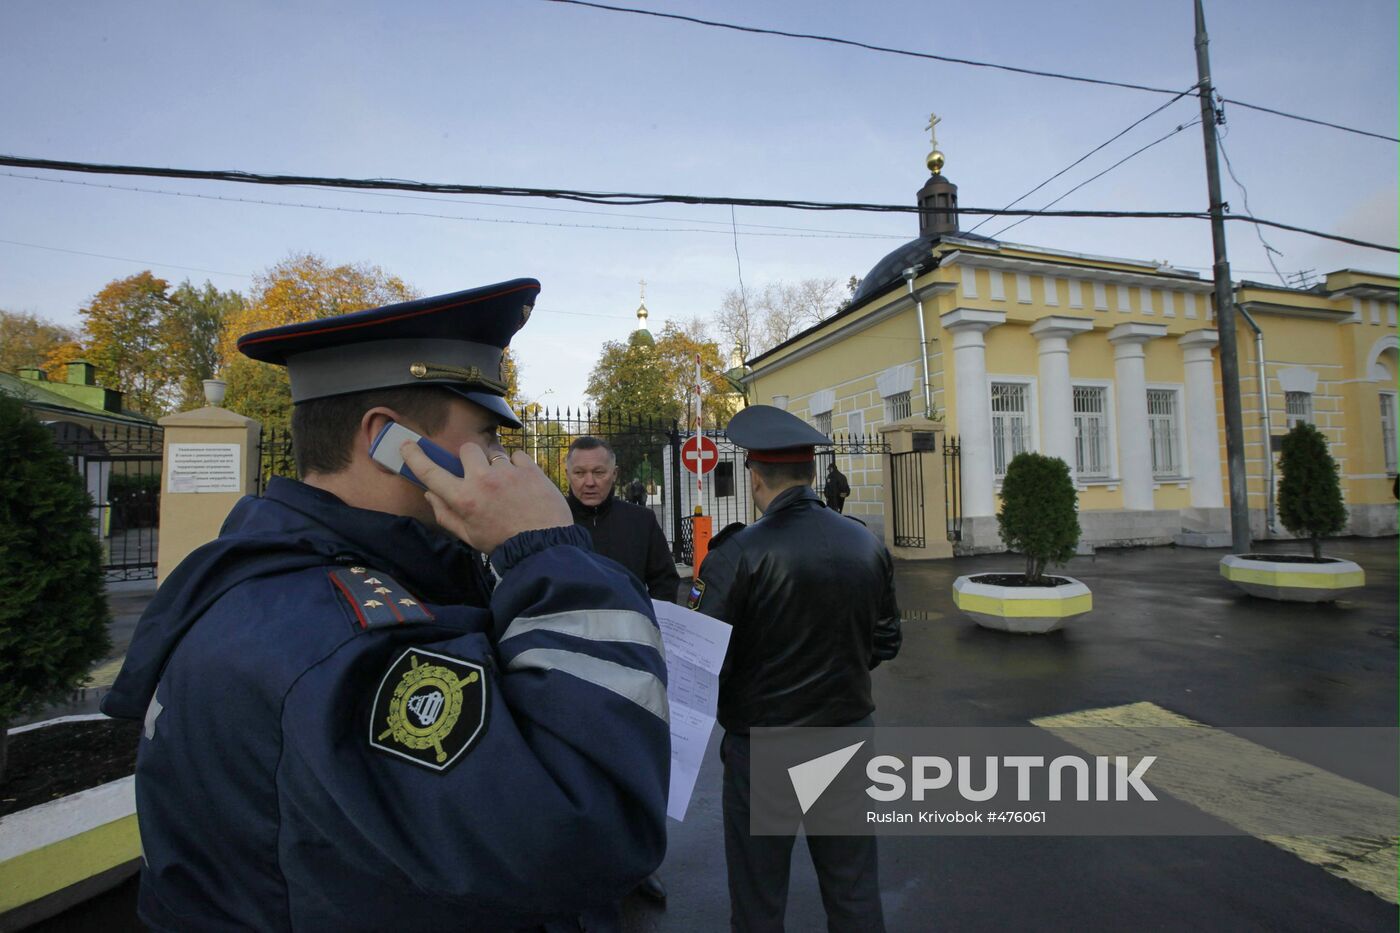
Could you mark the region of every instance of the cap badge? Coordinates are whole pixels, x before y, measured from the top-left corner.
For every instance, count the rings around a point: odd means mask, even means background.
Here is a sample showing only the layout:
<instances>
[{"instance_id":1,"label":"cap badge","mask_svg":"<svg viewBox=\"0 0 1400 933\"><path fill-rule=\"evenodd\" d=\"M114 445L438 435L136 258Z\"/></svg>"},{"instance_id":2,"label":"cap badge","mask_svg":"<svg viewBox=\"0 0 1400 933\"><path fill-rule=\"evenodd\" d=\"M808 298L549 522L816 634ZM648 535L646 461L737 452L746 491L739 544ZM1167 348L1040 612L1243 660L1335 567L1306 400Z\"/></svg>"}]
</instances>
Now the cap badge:
<instances>
[{"instance_id":1,"label":"cap badge","mask_svg":"<svg viewBox=\"0 0 1400 933\"><path fill-rule=\"evenodd\" d=\"M417 379L449 380L478 385L491 390L504 396L507 388L503 382L485 376L477 366L465 368L416 362L409 366L409 373Z\"/></svg>"}]
</instances>

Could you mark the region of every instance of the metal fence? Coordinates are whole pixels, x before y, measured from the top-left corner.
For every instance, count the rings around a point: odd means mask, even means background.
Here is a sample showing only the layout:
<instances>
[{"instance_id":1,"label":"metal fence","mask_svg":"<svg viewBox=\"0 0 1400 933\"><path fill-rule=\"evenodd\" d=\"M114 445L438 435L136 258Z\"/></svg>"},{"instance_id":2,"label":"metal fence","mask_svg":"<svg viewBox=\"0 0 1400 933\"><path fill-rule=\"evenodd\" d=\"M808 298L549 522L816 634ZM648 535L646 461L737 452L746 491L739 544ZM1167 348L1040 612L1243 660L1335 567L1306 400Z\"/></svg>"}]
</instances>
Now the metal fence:
<instances>
[{"instance_id":1,"label":"metal fence","mask_svg":"<svg viewBox=\"0 0 1400 933\"><path fill-rule=\"evenodd\" d=\"M565 462L570 445L579 437L587 435L606 440L616 454L619 468L616 491L619 496L634 479L645 489L644 504L654 512L677 562L690 563L693 557L691 519L697 502L711 519L715 534L733 522L750 522L754 518L743 451L732 446L723 430L705 432L720 448L715 468L705 475L702 491L694 474L682 469L679 453L686 436L676 421L664 419L627 419L586 409L534 409L522 415L522 428L502 431L502 442L508 450L525 450L564 493L569 489ZM841 461L849 471L852 458L872 456L877 464L890 447L876 435L840 435L817 450L815 487L820 494L828 463ZM260 492L271 476L295 477L290 431L270 430L262 434L260 458ZM882 485L883 477L879 470L868 470L874 483ZM872 481L850 477L853 490Z\"/></svg>"},{"instance_id":2,"label":"metal fence","mask_svg":"<svg viewBox=\"0 0 1400 933\"><path fill-rule=\"evenodd\" d=\"M963 510L961 480L961 451L959 437L949 436L945 438L943 453L944 461L944 485L947 541L956 542L962 541L962 530Z\"/></svg>"},{"instance_id":3,"label":"metal fence","mask_svg":"<svg viewBox=\"0 0 1400 933\"><path fill-rule=\"evenodd\" d=\"M893 532L893 543L898 547L925 548L923 478L923 450L891 454L891 493Z\"/></svg>"},{"instance_id":4,"label":"metal fence","mask_svg":"<svg viewBox=\"0 0 1400 933\"><path fill-rule=\"evenodd\" d=\"M156 574L163 430L157 426L96 423L83 424L61 421L46 424L60 450L71 460L93 502L92 516L94 528L103 548L102 570L108 582L154 578Z\"/></svg>"}]
</instances>

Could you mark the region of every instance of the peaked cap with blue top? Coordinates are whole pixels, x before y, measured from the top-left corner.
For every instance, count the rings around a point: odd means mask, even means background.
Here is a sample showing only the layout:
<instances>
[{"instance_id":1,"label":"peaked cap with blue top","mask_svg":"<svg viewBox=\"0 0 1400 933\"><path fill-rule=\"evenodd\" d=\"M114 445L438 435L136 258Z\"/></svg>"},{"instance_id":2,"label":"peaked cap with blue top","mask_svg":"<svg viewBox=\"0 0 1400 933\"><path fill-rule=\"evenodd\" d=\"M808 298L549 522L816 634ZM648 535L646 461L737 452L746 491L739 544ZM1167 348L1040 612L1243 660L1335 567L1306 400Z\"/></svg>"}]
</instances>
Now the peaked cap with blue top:
<instances>
[{"instance_id":1,"label":"peaked cap with blue top","mask_svg":"<svg viewBox=\"0 0 1400 933\"><path fill-rule=\"evenodd\" d=\"M496 415L507 426L519 428L521 423L504 399L506 388L501 358L513 335L526 323L541 287L535 279L517 279L493 285L249 333L237 339L238 350L255 360L287 367L294 403L381 388L428 385L449 389Z\"/></svg>"}]
</instances>

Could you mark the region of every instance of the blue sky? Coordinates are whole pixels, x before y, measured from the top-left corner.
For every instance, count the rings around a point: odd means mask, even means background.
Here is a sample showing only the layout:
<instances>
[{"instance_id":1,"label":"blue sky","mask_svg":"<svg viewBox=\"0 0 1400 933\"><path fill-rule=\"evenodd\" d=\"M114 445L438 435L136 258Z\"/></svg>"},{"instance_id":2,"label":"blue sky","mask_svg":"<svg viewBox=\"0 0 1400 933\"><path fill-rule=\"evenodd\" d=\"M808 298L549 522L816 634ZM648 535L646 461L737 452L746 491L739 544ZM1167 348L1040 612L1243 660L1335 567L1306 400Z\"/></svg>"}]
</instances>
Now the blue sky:
<instances>
[{"instance_id":1,"label":"blue sky","mask_svg":"<svg viewBox=\"0 0 1400 933\"><path fill-rule=\"evenodd\" d=\"M0 153L67 160L501 185L907 203L924 180L928 112L942 116L938 137L963 206L1001 206L1164 102L1163 97L529 0L421 3L8 2L0 10ZM739 279L727 207L604 207L535 200L421 198L0 169L0 306L76 326L78 308L108 281L143 270L234 289L293 252L314 251L335 262L374 262L429 295L525 275L544 282L539 312L517 339L526 396L576 405L602 342L628 333L644 276L653 325L710 314ZM867 3L636 0L648 9L1183 90L1195 81L1192 2L987 0L978 4L873 0ZM1223 96L1397 135L1397 8L1391 0L1216 0L1207 6L1215 82ZM1228 107L1225 146L1257 216L1393 244L1397 238L1396 144ZM739 207L738 253L749 289L777 280L860 275L918 227L913 215L817 214ZM1201 130L1188 128L1056 205L1083 209L1205 209ZM1089 253L1168 261L1209 272L1210 230L1200 221L1036 220L1018 226L1006 239ZM1394 256L1281 232L1265 232L1283 272L1354 267L1395 271ZM1179 101L1026 202L1035 208L1200 113L1193 97ZM1235 277L1277 282L1250 227L1233 225L1228 234ZM1242 212L1241 191L1225 176L1225 197ZM337 210L255 204L214 198L291 202ZM156 189L185 196L100 188L95 184ZM395 216L377 211L443 214L457 218Z\"/></svg>"}]
</instances>

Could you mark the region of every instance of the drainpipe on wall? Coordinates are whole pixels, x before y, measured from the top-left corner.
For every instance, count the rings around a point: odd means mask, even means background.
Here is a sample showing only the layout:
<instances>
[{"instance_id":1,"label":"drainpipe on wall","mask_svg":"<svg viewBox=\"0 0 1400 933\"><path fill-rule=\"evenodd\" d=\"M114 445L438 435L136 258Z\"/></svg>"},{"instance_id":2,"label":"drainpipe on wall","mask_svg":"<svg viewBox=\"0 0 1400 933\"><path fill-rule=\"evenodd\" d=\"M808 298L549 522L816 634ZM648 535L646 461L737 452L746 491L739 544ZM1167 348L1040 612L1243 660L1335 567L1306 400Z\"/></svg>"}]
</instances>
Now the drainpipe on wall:
<instances>
[{"instance_id":1,"label":"drainpipe on wall","mask_svg":"<svg viewBox=\"0 0 1400 933\"><path fill-rule=\"evenodd\" d=\"M1271 446L1272 431L1266 377L1263 331L1244 306L1236 304L1236 309L1254 332L1258 381L1260 388L1265 467L1266 499L1266 531L1270 537L1276 535L1276 517L1274 463Z\"/></svg>"},{"instance_id":2,"label":"drainpipe on wall","mask_svg":"<svg viewBox=\"0 0 1400 933\"><path fill-rule=\"evenodd\" d=\"M927 355L927 343L922 302L916 293L914 287L914 279L923 266L915 265L904 270L903 275L907 283L909 294L916 304L918 325L920 341L920 354L923 373L924 417L932 420L931 386Z\"/></svg>"}]
</instances>

